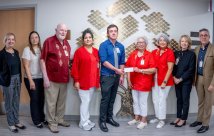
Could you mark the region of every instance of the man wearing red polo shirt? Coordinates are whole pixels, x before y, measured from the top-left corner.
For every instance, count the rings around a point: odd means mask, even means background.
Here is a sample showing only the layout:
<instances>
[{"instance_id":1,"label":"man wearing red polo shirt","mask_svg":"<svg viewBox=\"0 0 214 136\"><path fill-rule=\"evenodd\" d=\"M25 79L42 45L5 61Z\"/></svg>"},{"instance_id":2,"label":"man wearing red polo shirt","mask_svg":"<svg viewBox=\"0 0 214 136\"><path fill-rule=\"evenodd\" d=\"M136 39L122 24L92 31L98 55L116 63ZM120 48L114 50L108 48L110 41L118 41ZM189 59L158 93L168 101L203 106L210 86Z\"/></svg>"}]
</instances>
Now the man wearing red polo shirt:
<instances>
[{"instance_id":1,"label":"man wearing red polo shirt","mask_svg":"<svg viewBox=\"0 0 214 136\"><path fill-rule=\"evenodd\" d=\"M57 133L59 132L58 128L58 124L59 125L66 127L70 127L70 124L64 121L63 116L64 118L65 108L65 103L67 92L67 84L69 80L69 67L70 51L70 47L69 43L65 39L67 32L67 28L65 24L58 24L56 30L56 34L53 36L46 39L44 43L41 55L41 67L43 74L44 83L45 91L46 116L49 126L50 132Z\"/></svg>"}]
</instances>

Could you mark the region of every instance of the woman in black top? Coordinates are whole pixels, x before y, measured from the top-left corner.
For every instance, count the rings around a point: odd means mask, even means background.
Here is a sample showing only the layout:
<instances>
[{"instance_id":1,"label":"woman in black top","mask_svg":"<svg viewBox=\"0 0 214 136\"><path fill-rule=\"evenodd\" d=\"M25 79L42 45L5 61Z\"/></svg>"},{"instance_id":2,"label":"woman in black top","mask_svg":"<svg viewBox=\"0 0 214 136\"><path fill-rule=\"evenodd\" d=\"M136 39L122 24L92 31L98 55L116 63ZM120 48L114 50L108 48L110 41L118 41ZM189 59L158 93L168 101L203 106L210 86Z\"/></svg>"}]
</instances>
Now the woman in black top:
<instances>
[{"instance_id":1,"label":"woman in black top","mask_svg":"<svg viewBox=\"0 0 214 136\"><path fill-rule=\"evenodd\" d=\"M169 124L174 125L176 126L174 127L180 127L185 126L188 115L189 109L190 93L192 88L192 84L193 82L195 69L196 57L195 53L192 51L191 50L191 41L190 37L186 35L182 35L179 42L180 50L180 51L175 52L176 62L174 66L173 72L173 76L175 84L175 88L177 100L177 119L173 122Z\"/></svg>"},{"instance_id":2,"label":"woman in black top","mask_svg":"<svg viewBox=\"0 0 214 136\"><path fill-rule=\"evenodd\" d=\"M0 85L2 85L2 87L5 103L5 108L7 117L7 121L9 126L9 129L13 132L17 133L18 129L17 128L21 129L25 129L26 127L19 122L19 116L18 118L19 108L20 95L21 85L21 63L18 51L13 48L15 44L15 35L12 33L7 33L5 37L3 43L4 41L5 46L0 52Z\"/></svg>"}]
</instances>

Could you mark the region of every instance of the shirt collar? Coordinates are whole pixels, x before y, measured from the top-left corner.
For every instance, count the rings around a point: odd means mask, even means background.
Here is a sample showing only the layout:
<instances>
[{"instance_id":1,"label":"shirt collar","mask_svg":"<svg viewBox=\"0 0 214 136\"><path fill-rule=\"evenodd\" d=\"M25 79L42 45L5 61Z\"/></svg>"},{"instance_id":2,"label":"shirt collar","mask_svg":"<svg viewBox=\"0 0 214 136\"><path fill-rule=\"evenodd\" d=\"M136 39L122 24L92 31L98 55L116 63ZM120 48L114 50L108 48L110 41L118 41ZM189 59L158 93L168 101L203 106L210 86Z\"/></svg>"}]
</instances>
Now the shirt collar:
<instances>
[{"instance_id":1,"label":"shirt collar","mask_svg":"<svg viewBox=\"0 0 214 136\"><path fill-rule=\"evenodd\" d=\"M206 48L203 49L201 46L200 49L204 50L206 50L208 47L210 43L209 41L204 47Z\"/></svg>"},{"instance_id":2,"label":"shirt collar","mask_svg":"<svg viewBox=\"0 0 214 136\"><path fill-rule=\"evenodd\" d=\"M109 45L110 43L113 47L113 43L109 40L111 39L109 39L107 40ZM116 46L118 46L118 42L116 40L115 45Z\"/></svg>"}]
</instances>

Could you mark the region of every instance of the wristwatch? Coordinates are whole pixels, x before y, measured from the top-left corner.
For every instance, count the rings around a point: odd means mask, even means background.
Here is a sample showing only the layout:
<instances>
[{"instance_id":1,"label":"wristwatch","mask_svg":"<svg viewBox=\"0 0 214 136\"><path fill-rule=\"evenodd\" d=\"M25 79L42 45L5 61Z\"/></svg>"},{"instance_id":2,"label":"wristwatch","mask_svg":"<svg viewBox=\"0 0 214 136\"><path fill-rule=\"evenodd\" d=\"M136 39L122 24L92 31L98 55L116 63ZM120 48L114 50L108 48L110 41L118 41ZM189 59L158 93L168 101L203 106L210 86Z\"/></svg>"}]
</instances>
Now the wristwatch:
<instances>
[{"instance_id":1,"label":"wristwatch","mask_svg":"<svg viewBox=\"0 0 214 136\"><path fill-rule=\"evenodd\" d=\"M167 84L167 81L164 80L163 83Z\"/></svg>"}]
</instances>

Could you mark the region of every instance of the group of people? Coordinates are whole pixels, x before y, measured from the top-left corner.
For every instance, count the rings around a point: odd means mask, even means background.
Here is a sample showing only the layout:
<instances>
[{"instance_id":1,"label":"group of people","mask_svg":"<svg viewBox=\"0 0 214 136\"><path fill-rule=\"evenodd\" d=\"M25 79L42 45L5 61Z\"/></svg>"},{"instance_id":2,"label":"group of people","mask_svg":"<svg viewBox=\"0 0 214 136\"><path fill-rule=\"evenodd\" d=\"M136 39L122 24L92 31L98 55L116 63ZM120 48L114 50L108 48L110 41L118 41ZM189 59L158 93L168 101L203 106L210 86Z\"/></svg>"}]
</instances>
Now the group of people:
<instances>
[{"instance_id":1,"label":"group of people","mask_svg":"<svg viewBox=\"0 0 214 136\"><path fill-rule=\"evenodd\" d=\"M30 108L32 120L35 126L42 129L44 125L48 125L51 132L55 133L59 132L58 126L70 127L70 124L64 120L65 107L65 103L67 92L67 85L70 75L74 81L73 85L75 90L77 90L81 101L80 108L80 118L79 127L84 130L90 131L96 124L90 120L89 106L94 92L97 88L101 88L101 97L99 120L99 127L104 132L109 132L106 123L116 127L121 125L113 119L113 108L119 84L123 84L124 80L124 75L127 74L128 86L132 92L134 115L134 119L128 122L129 125L137 124L137 129L142 129L147 126L147 101L149 93L152 92L152 98L156 117L148 122L157 124L156 128L162 128L165 124L167 105L167 97L172 86L175 85L175 89L177 98L177 118L169 124L179 127L185 126L188 115L190 95L193 83L195 84L198 96L198 119L190 125L190 127L203 126L196 132L201 133L206 132L209 128L209 124L212 108L212 103L214 88L214 47L209 43L210 35L208 29L200 29L199 34L201 45L196 48L194 53L191 49L191 41L190 37L186 35L182 35L179 42L179 46L180 50L174 53L169 47L169 37L162 33L157 39L157 48L151 52L147 50L148 40L146 37L140 37L135 41L136 48L125 61L125 47L117 40L118 34L118 27L112 24L107 27L107 40L100 44L99 50L93 47L94 41L93 32L89 29L84 30L82 34L82 45L75 51L73 59L72 67L69 71L70 54L71 48L66 38L67 32L67 26L64 24L58 24L55 30L57 34L46 39L41 48L40 36L36 31L32 31L29 35L29 46L25 47L22 56L22 60L25 72L24 77L24 82L30 97ZM20 123L18 115L19 111L19 104L22 78L21 67L21 63L18 51L14 47L16 40L14 33L7 33L3 41L5 46L0 52L0 84L2 87L5 103L5 107L9 129L13 132L18 132L17 128L25 130L26 126ZM44 104L46 108L46 116L44 113Z\"/></svg>"},{"instance_id":2,"label":"group of people","mask_svg":"<svg viewBox=\"0 0 214 136\"><path fill-rule=\"evenodd\" d=\"M181 127L185 125L188 117L191 90L193 85L196 86L196 89L198 97L198 111L197 120L189 125L191 127L202 126L197 131L197 133L203 133L209 130L209 123L211 115L214 96L213 97L214 87L214 46L210 42L210 34L208 30L204 28L199 31L199 37L201 45L196 48L194 53L191 49L191 40L189 36L185 35L181 35L179 42L179 51L174 52L168 47L169 43L169 37L162 33L157 39L157 47L158 48L149 53L146 49L148 42L147 37L141 37L136 40L136 49L129 56L126 63L126 67L132 67L134 72L128 73L128 86L132 91L134 115L134 119L128 122L129 125L137 124L137 129L143 129L147 124L147 99L150 91L152 94L152 99L154 106L155 118L150 120L149 123L157 123L156 128L162 128L165 124L167 105L166 101L171 87L175 85L175 89L177 100L177 118L169 124L177 127Z\"/></svg>"}]
</instances>

